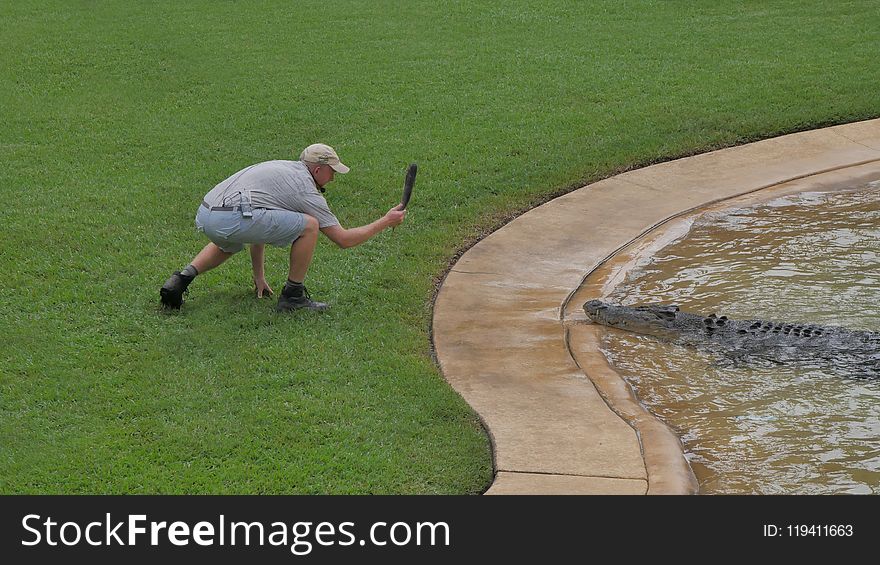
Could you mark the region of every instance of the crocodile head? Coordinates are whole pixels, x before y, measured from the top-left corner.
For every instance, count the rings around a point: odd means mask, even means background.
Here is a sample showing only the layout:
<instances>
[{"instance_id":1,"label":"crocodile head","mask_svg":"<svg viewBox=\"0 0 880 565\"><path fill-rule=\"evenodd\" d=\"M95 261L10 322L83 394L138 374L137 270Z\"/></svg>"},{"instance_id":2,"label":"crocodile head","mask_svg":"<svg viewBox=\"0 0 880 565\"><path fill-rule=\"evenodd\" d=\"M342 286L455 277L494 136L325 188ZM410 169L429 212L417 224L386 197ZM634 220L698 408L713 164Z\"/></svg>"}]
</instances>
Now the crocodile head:
<instances>
[{"instance_id":1,"label":"crocodile head","mask_svg":"<svg viewBox=\"0 0 880 565\"><path fill-rule=\"evenodd\" d=\"M640 333L655 334L665 334L675 329L676 313L680 311L678 306L670 305L626 306L613 305L600 300L590 300L584 304L584 309L589 318L595 323Z\"/></svg>"}]
</instances>

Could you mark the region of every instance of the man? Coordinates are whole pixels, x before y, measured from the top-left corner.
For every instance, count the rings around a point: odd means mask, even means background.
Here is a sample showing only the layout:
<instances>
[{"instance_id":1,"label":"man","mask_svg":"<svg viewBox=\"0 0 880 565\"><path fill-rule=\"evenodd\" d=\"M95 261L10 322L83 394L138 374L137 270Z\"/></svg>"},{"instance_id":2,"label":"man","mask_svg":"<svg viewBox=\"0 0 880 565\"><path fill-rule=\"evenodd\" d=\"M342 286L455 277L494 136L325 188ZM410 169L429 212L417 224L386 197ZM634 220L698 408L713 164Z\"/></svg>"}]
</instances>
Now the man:
<instances>
[{"instance_id":1,"label":"man","mask_svg":"<svg viewBox=\"0 0 880 565\"><path fill-rule=\"evenodd\" d=\"M183 271L175 271L160 289L160 301L166 308L179 309L183 302L183 294L196 276L217 267L249 243L256 297L274 293L264 278L264 245L291 246L288 279L280 295L276 309L280 311L291 311L304 308L321 312L329 307L326 303L313 301L303 283L313 256L319 230L340 247L347 248L359 245L385 229L402 223L407 213L397 205L375 222L351 229L343 229L322 195L325 186L334 179L335 173L346 174L349 170L331 146L314 143L303 150L298 161L276 160L255 164L236 173L215 186L204 198L195 217L196 227L211 240Z\"/></svg>"}]
</instances>

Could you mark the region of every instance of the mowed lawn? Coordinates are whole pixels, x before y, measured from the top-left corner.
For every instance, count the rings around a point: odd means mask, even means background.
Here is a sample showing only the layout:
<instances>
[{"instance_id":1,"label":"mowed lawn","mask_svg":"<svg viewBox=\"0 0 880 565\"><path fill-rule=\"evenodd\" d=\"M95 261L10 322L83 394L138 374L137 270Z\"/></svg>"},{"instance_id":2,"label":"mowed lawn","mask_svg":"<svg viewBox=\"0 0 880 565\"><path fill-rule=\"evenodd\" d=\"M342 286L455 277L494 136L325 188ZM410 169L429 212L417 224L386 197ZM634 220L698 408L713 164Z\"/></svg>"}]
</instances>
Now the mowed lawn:
<instances>
[{"instance_id":1,"label":"mowed lawn","mask_svg":"<svg viewBox=\"0 0 880 565\"><path fill-rule=\"evenodd\" d=\"M431 304L436 286L456 254L509 217L566 190L648 163L785 133L880 116L880 13L875 2L461 1L399 2L5 2L0 5L0 269L0 493L481 493L492 480L491 444L475 413L445 382L430 352ZM275 314L274 299L258 301L250 291L250 261L246 252L195 281L182 313L169 315L158 309L158 289L172 270L182 268L206 242L193 228L193 217L204 193L228 175L253 162L294 157L313 141L332 144L352 171L328 186L327 200L346 228L373 221L398 202L406 164L418 161L420 169L407 223L354 249L340 250L322 237L307 282L314 298L333 304L330 313ZM278 293L286 276L288 250L268 248L266 278Z\"/></svg>"}]
</instances>

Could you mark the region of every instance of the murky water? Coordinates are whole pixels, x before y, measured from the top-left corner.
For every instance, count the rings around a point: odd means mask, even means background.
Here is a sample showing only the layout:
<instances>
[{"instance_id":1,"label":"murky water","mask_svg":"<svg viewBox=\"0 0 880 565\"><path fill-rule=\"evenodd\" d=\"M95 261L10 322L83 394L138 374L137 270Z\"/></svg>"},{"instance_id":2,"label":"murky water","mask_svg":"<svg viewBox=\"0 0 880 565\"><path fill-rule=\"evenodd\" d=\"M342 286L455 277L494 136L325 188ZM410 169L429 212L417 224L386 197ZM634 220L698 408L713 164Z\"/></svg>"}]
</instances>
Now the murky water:
<instances>
[{"instance_id":1,"label":"murky water","mask_svg":"<svg viewBox=\"0 0 880 565\"><path fill-rule=\"evenodd\" d=\"M853 378L844 370L805 364L732 364L713 354L621 331L607 331L603 351L618 371L632 384L642 402L678 433L704 493L816 494L821 493L880 493L880 378ZM626 304L654 302L674 303L687 311L724 314L730 318L804 322L880 331L880 181L848 191L800 194L777 199L756 207L709 213L697 219L687 236L663 249L634 271L609 295L609 300Z\"/></svg>"}]
</instances>

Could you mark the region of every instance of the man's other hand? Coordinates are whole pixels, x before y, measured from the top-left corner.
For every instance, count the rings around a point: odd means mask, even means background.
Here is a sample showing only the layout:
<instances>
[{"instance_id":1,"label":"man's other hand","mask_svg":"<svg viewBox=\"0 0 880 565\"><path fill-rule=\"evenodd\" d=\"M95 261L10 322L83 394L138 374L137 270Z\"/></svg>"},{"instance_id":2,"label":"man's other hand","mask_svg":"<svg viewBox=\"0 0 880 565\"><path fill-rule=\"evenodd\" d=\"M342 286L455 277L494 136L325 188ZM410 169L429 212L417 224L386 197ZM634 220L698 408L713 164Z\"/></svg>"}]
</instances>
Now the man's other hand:
<instances>
[{"instance_id":1,"label":"man's other hand","mask_svg":"<svg viewBox=\"0 0 880 565\"><path fill-rule=\"evenodd\" d=\"M399 204L387 212L385 216L385 219L389 227L395 227L401 224L404 220L408 211L402 209L402 204Z\"/></svg>"}]
</instances>

